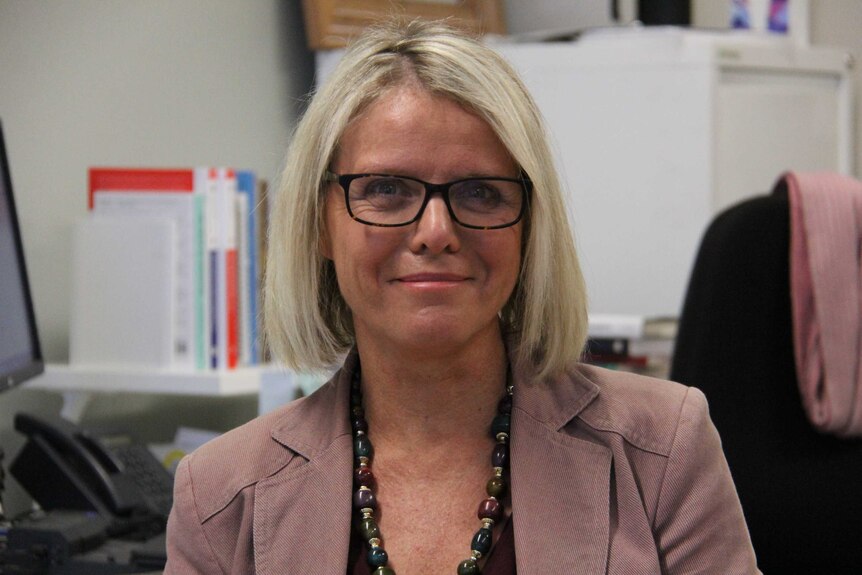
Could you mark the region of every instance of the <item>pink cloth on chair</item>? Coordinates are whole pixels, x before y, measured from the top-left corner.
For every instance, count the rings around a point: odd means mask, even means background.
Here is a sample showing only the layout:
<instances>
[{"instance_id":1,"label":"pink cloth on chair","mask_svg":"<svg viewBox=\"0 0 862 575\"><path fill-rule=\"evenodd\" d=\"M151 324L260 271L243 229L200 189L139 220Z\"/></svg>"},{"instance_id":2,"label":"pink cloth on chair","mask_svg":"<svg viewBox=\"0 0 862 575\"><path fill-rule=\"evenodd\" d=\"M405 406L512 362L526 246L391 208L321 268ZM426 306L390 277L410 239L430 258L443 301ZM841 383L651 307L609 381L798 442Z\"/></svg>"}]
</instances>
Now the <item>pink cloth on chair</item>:
<instances>
[{"instance_id":1,"label":"pink cloth on chair","mask_svg":"<svg viewBox=\"0 0 862 575\"><path fill-rule=\"evenodd\" d=\"M822 432L845 437L862 436L862 183L849 177L831 173L789 173L785 174L789 194L791 239L790 272L795 361L800 392L807 417L815 428Z\"/></svg>"}]
</instances>

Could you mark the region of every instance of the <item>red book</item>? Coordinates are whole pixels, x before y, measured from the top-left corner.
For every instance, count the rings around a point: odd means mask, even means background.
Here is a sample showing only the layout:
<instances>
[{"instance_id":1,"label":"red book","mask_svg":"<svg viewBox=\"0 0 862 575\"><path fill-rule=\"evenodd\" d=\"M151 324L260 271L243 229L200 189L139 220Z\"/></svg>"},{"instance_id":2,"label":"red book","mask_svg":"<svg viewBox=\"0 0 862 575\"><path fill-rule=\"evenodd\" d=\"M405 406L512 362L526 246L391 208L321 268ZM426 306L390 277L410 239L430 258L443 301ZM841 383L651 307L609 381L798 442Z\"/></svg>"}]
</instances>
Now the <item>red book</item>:
<instances>
[{"instance_id":1,"label":"red book","mask_svg":"<svg viewBox=\"0 0 862 575\"><path fill-rule=\"evenodd\" d=\"M175 192L179 191L194 192L194 170L186 169L90 168L89 176L88 209L92 210L94 206L94 194L100 190L151 192Z\"/></svg>"},{"instance_id":2,"label":"red book","mask_svg":"<svg viewBox=\"0 0 862 575\"><path fill-rule=\"evenodd\" d=\"M219 331L225 335L220 342L219 356L224 359L224 363L219 362L218 366L233 369L237 366L239 355L238 281L236 212L237 208L237 182L234 170L220 167L217 171L218 181L217 189L218 245L217 264L219 268L219 289L217 289L219 322L225 328Z\"/></svg>"}]
</instances>

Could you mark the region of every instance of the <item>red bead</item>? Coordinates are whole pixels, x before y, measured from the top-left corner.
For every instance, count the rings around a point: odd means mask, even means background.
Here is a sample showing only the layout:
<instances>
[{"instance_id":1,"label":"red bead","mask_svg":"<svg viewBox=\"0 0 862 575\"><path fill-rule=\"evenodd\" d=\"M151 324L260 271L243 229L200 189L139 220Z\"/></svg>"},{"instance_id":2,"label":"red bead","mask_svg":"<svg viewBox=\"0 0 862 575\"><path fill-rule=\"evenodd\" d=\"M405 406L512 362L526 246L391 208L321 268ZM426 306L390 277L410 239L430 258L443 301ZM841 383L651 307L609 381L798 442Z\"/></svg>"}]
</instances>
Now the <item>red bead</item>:
<instances>
[{"instance_id":1,"label":"red bead","mask_svg":"<svg viewBox=\"0 0 862 575\"><path fill-rule=\"evenodd\" d=\"M374 479L373 473L369 467L359 467L355 469L354 476L355 481L358 486L362 486L373 487Z\"/></svg>"},{"instance_id":2,"label":"red bead","mask_svg":"<svg viewBox=\"0 0 862 575\"><path fill-rule=\"evenodd\" d=\"M497 523L503 518L503 506L498 500L489 498L481 502L477 514L479 519L490 519Z\"/></svg>"}]
</instances>

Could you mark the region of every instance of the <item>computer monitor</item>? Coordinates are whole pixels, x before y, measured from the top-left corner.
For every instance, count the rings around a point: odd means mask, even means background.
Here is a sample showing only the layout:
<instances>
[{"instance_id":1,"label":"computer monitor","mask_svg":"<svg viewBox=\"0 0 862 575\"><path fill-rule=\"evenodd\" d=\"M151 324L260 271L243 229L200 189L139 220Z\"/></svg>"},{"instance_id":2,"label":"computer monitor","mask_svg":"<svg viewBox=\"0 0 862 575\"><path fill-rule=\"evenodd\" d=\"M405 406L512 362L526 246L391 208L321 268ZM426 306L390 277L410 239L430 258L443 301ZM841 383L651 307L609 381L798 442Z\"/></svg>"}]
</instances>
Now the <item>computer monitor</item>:
<instances>
[{"instance_id":1,"label":"computer monitor","mask_svg":"<svg viewBox=\"0 0 862 575\"><path fill-rule=\"evenodd\" d=\"M0 124L0 393L43 372L44 366L36 325L15 204L1 121Z\"/></svg>"}]
</instances>

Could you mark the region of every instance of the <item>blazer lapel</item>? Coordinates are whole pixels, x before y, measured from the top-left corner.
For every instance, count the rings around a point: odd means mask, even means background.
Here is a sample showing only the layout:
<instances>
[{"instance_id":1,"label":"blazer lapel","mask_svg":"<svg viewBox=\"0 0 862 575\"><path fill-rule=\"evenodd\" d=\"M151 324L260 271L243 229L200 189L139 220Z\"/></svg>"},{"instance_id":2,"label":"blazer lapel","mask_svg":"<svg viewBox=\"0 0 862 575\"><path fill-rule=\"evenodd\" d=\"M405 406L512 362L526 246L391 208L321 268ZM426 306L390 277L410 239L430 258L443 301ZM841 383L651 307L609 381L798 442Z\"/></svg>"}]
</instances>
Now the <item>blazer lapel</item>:
<instances>
[{"instance_id":1,"label":"blazer lapel","mask_svg":"<svg viewBox=\"0 0 862 575\"><path fill-rule=\"evenodd\" d=\"M518 575L579 574L602 574L606 572L609 544L611 452L608 448L559 432L598 394L598 386L577 375L550 383L529 382L516 374L516 390L512 419L511 470L511 493Z\"/></svg>"},{"instance_id":2,"label":"blazer lapel","mask_svg":"<svg viewBox=\"0 0 862 575\"><path fill-rule=\"evenodd\" d=\"M277 475L258 485L255 494L254 532L255 566L257 575L281 575L289 573L346 573L351 525L352 453L352 442L349 435L340 439L324 453L284 474Z\"/></svg>"},{"instance_id":3,"label":"blazer lapel","mask_svg":"<svg viewBox=\"0 0 862 575\"><path fill-rule=\"evenodd\" d=\"M287 573L346 573L352 516L353 448L348 416L348 390L354 362L350 357L343 369L319 391L296 404L296 408L283 418L283 425L272 430L272 438L299 456L282 471L258 483L255 492L253 536L254 542L255 568L257 575L283 575Z\"/></svg>"}]
</instances>

